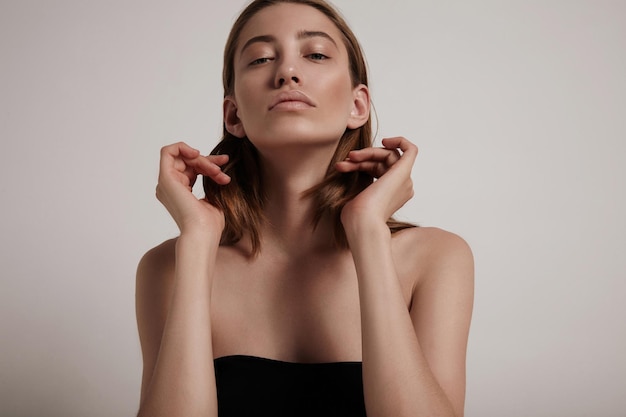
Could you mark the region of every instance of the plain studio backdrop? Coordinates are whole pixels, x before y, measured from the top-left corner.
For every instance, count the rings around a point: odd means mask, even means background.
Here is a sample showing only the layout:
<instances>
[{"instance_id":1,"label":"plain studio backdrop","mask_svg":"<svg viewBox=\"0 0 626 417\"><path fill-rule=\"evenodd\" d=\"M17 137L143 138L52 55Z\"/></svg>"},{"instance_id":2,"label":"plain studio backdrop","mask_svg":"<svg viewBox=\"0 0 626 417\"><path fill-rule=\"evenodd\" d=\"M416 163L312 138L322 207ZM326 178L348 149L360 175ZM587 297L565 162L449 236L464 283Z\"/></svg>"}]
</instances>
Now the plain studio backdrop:
<instances>
[{"instance_id":1,"label":"plain studio backdrop","mask_svg":"<svg viewBox=\"0 0 626 417\"><path fill-rule=\"evenodd\" d=\"M626 150L626 2L605 0L487 1L336 0L364 46L371 72L371 88L379 122L377 137L404 135L420 146L420 153L413 172L416 195L401 211L400 218L457 232L470 243L476 258L476 298L468 351L467 416L626 416ZM2 201L0 223L0 416L133 416L137 410L142 366L134 314L134 278L137 262L147 249L178 233L174 223L154 196L160 147L182 139L208 153L221 135L221 72L223 44L243 1L159 1L0 0L0 189Z\"/></svg>"}]
</instances>

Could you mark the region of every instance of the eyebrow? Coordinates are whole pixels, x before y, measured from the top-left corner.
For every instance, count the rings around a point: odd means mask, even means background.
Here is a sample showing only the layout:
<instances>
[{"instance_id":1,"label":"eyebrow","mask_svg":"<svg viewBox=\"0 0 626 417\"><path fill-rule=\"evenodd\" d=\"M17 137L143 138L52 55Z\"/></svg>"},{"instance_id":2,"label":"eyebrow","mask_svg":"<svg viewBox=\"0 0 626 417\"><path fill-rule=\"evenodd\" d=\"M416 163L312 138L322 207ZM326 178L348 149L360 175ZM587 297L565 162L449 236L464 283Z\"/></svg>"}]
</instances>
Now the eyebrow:
<instances>
[{"instance_id":1,"label":"eyebrow","mask_svg":"<svg viewBox=\"0 0 626 417\"><path fill-rule=\"evenodd\" d=\"M325 38L331 42L337 47L337 45L335 41L330 35L325 32L321 31L309 31L303 30L298 32L297 37L298 40L307 39L317 37Z\"/></svg>"},{"instance_id":2,"label":"eyebrow","mask_svg":"<svg viewBox=\"0 0 626 417\"><path fill-rule=\"evenodd\" d=\"M336 48L338 48L337 44L331 36L325 32L321 31L314 31L302 30L297 33L296 39L300 40L313 38L320 37L326 39L333 43ZM244 52L246 48L255 43L272 43L276 41L275 37L271 35L261 35L250 38L243 46L241 50L240 55Z\"/></svg>"}]
</instances>

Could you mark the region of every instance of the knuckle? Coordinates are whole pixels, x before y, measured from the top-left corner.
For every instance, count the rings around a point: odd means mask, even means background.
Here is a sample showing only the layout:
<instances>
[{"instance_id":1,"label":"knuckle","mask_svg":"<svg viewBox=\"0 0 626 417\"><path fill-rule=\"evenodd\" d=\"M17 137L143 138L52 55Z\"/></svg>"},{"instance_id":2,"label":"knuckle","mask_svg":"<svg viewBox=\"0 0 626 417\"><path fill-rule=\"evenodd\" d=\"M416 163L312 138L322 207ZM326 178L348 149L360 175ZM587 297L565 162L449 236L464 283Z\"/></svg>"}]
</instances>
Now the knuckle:
<instances>
[{"instance_id":1,"label":"knuckle","mask_svg":"<svg viewBox=\"0 0 626 417\"><path fill-rule=\"evenodd\" d=\"M176 149L178 145L176 142L175 144L171 144L163 146L160 150L161 156L168 155L172 153L172 150Z\"/></svg>"}]
</instances>

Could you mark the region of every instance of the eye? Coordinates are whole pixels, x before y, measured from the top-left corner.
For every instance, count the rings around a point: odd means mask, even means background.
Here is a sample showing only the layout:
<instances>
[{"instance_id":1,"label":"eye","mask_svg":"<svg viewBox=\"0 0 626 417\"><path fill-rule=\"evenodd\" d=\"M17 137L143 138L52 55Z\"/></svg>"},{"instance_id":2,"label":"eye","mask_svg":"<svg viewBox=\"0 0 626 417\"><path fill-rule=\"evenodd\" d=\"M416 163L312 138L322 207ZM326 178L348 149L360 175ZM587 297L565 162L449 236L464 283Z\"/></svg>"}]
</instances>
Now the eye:
<instances>
[{"instance_id":1,"label":"eye","mask_svg":"<svg viewBox=\"0 0 626 417\"><path fill-rule=\"evenodd\" d=\"M307 56L307 57L313 60L324 60L329 59L329 57L321 53L312 53L308 55Z\"/></svg>"},{"instance_id":2,"label":"eye","mask_svg":"<svg viewBox=\"0 0 626 417\"><path fill-rule=\"evenodd\" d=\"M270 57L261 57L263 58L258 58L249 63L250 66L260 65L268 62L272 60L272 58Z\"/></svg>"}]
</instances>

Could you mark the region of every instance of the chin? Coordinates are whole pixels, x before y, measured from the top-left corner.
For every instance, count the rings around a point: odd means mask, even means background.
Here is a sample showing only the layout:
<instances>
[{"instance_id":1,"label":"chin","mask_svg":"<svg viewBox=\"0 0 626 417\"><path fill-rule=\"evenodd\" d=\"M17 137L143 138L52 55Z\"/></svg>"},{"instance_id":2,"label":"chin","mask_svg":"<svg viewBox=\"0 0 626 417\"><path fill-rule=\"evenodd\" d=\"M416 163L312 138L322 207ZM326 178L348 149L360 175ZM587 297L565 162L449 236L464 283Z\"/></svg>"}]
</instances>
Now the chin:
<instances>
[{"instance_id":1,"label":"chin","mask_svg":"<svg viewBox=\"0 0 626 417\"><path fill-rule=\"evenodd\" d=\"M273 149L285 147L298 146L305 148L313 146L329 147L328 146L336 147L345 130L337 131L320 131L320 129L309 128L305 129L297 128L297 126L290 126L279 129L274 129L262 132L253 132L248 135L249 140L259 149Z\"/></svg>"}]
</instances>

